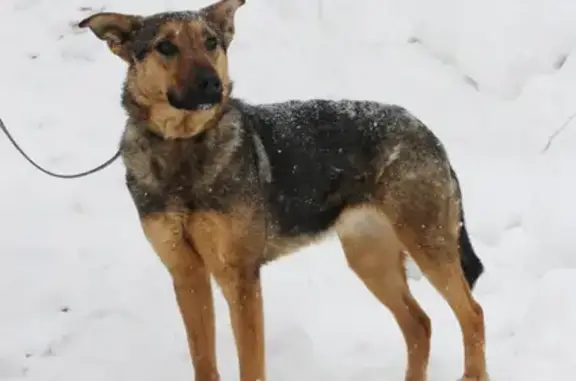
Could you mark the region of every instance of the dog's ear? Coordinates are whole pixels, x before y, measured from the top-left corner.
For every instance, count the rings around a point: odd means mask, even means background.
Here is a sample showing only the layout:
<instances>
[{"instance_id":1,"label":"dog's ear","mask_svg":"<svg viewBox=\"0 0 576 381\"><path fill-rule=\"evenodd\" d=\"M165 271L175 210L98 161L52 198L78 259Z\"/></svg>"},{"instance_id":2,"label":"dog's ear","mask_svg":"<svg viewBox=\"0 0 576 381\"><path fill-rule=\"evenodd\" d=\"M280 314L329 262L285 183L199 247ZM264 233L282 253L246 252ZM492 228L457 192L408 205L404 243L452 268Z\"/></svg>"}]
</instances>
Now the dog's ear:
<instances>
[{"instance_id":1,"label":"dog's ear","mask_svg":"<svg viewBox=\"0 0 576 381\"><path fill-rule=\"evenodd\" d=\"M206 7L201 10L205 17L213 26L217 28L221 35L223 36L226 47L229 46L234 36L235 27L234 26L234 20L235 14L238 8L245 4L245 0L223 0Z\"/></svg>"},{"instance_id":2,"label":"dog's ear","mask_svg":"<svg viewBox=\"0 0 576 381\"><path fill-rule=\"evenodd\" d=\"M100 39L105 41L112 52L127 62L132 62L132 45L134 32L142 26L143 17L139 16L116 13L103 12L91 16L79 22L78 25L81 28L89 27L94 34Z\"/></svg>"}]
</instances>

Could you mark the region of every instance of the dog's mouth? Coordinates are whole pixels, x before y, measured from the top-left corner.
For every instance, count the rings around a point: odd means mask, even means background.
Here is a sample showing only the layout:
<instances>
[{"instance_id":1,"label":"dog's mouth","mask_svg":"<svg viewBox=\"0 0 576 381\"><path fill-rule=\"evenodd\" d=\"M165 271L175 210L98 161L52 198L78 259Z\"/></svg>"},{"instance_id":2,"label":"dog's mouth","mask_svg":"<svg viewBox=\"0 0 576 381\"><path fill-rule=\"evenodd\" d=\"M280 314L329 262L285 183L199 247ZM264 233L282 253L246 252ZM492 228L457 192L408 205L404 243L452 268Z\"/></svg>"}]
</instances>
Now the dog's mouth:
<instances>
[{"instance_id":1,"label":"dog's mouth","mask_svg":"<svg viewBox=\"0 0 576 381\"><path fill-rule=\"evenodd\" d=\"M216 93L208 94L200 92L187 92L181 95L171 91L167 92L167 99L170 105L176 109L190 111L206 111L215 107L221 103L222 99L222 93Z\"/></svg>"},{"instance_id":2,"label":"dog's mouth","mask_svg":"<svg viewBox=\"0 0 576 381\"><path fill-rule=\"evenodd\" d=\"M197 105L196 110L202 111L203 110L209 110L219 104L217 103L202 103Z\"/></svg>"}]
</instances>

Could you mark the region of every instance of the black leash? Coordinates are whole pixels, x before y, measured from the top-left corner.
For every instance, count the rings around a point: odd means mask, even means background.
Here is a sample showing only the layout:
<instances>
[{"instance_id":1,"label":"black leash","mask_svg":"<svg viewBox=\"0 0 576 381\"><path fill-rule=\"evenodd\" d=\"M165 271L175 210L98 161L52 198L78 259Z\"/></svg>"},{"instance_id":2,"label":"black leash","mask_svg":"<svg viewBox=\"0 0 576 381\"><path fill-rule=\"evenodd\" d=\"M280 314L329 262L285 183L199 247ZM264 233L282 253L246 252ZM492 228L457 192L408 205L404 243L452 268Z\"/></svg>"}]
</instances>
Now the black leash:
<instances>
[{"instance_id":1,"label":"black leash","mask_svg":"<svg viewBox=\"0 0 576 381\"><path fill-rule=\"evenodd\" d=\"M107 167L115 161L121 154L120 148L112 157L102 164L92 169L83 172L72 174L60 174L49 171L45 169L39 165L27 155L19 145L14 139L9 131L0 117L0 128L4 133L12 144L21 155L31 164L37 169L42 172L50 176L58 178L67 179L71 179L78 178L90 175L99 171Z\"/></svg>"}]
</instances>

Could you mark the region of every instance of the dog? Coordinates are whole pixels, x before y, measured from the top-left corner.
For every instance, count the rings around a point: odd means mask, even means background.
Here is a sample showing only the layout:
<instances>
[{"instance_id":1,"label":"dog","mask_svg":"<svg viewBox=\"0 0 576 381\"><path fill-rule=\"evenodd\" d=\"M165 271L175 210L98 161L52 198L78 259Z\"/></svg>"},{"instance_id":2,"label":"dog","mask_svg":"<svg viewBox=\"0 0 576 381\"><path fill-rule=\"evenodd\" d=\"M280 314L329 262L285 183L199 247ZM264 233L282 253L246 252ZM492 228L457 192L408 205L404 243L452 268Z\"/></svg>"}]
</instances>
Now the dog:
<instances>
[{"instance_id":1,"label":"dog","mask_svg":"<svg viewBox=\"0 0 576 381\"><path fill-rule=\"evenodd\" d=\"M232 81L229 76L227 53L235 33L234 15L246 0L223 0L194 11L166 12L145 16L104 12L91 15L77 25L90 30L128 65L121 100L128 117L120 144L127 182L145 237L171 276L179 309L184 322L196 381L214 381L220 379L216 359L213 299L210 280L213 276L227 301L236 344L241 381L265 381L264 317L260 273L262 265L316 242L332 231L339 237L350 269L360 278L370 292L393 314L405 338L408 359L405 380L426 381L430 349L431 321L410 293L403 264L408 254L451 307L461 326L465 356L463 381L486 381L484 315L471 290L484 269L472 246L465 228L460 185L442 143L422 122L401 106L360 100L293 100L272 104L253 105L232 96Z\"/></svg>"}]
</instances>

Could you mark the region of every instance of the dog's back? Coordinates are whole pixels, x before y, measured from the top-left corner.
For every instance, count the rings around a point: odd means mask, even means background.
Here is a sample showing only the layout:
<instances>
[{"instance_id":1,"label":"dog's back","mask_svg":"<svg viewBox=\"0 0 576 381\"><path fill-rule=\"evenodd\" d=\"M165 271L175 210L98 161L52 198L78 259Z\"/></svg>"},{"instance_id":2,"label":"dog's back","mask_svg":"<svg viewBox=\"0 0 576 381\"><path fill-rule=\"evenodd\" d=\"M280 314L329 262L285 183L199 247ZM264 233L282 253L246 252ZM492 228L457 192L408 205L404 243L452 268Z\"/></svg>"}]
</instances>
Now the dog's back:
<instances>
[{"instance_id":1,"label":"dog's back","mask_svg":"<svg viewBox=\"0 0 576 381\"><path fill-rule=\"evenodd\" d=\"M430 167L444 167L451 175L447 178L438 177L434 181L453 181L456 195L460 200L460 187L442 144L427 127L402 107L370 101L326 100L293 101L253 106L233 99L230 104L244 115L244 121L260 138L268 160L272 180L268 188L269 207L279 235L285 237L314 236L325 231L334 225L344 210L383 198L388 190L385 182L397 180L399 168L407 176L413 175L424 166ZM483 271L483 265L475 253L467 233L460 204L460 216L462 227L460 233L461 263L468 284L472 287Z\"/></svg>"},{"instance_id":2,"label":"dog's back","mask_svg":"<svg viewBox=\"0 0 576 381\"><path fill-rule=\"evenodd\" d=\"M270 165L272 181L269 188L271 205L282 235L318 234L333 224L344 208L366 202L377 179L379 168L377 161L392 152L394 144L389 137L394 121L402 113L402 109L366 102L313 100L304 102L296 101L256 106L251 106L238 102L232 104L244 114L244 123L249 125L261 139Z\"/></svg>"}]
</instances>

